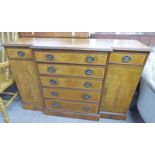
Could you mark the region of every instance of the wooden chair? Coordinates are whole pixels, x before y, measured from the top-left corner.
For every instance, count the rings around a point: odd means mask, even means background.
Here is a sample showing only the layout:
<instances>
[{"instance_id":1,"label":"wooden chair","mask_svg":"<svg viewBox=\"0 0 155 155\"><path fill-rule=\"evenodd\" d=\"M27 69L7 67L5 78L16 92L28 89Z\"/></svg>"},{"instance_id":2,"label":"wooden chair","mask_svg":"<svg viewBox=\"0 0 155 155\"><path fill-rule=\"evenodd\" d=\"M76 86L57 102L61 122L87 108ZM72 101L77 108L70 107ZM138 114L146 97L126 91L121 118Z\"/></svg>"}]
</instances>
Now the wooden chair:
<instances>
[{"instance_id":1,"label":"wooden chair","mask_svg":"<svg viewBox=\"0 0 155 155\"><path fill-rule=\"evenodd\" d=\"M2 47L1 46L0 55L0 95L9 95L12 97L8 100L3 100L0 96L0 113L1 111L5 122L9 122L9 118L6 111L7 108L12 102L16 97L18 94L18 92L10 92L6 91L14 82L14 81L10 73L9 68L9 64L7 60L7 58L5 54L4 48ZM1 32L1 36L2 44L3 44L5 40L4 36L4 32ZM10 39L9 35L7 34L8 39Z\"/></svg>"}]
</instances>

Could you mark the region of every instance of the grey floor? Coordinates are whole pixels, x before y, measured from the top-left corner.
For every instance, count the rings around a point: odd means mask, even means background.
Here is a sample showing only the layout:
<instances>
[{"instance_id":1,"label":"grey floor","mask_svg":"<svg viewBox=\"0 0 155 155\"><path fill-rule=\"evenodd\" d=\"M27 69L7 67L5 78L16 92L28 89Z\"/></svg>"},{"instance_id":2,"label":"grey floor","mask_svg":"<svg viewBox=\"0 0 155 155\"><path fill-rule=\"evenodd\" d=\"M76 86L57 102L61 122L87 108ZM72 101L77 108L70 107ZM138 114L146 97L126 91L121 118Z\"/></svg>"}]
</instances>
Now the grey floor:
<instances>
[{"instance_id":1,"label":"grey floor","mask_svg":"<svg viewBox=\"0 0 155 155\"><path fill-rule=\"evenodd\" d=\"M123 121L124 120L118 120L104 119L100 119L100 121L91 121L79 119L71 118L60 117L54 116L49 116L45 115L41 112L28 110L24 110L22 107L22 102L20 97L18 95L17 97L11 105L12 106L8 107L7 111L10 118L10 122L13 123L143 123L143 121L137 111L135 112L128 112L128 116L127 120ZM1 112L0 115L0 123L3 123L3 120Z\"/></svg>"}]
</instances>

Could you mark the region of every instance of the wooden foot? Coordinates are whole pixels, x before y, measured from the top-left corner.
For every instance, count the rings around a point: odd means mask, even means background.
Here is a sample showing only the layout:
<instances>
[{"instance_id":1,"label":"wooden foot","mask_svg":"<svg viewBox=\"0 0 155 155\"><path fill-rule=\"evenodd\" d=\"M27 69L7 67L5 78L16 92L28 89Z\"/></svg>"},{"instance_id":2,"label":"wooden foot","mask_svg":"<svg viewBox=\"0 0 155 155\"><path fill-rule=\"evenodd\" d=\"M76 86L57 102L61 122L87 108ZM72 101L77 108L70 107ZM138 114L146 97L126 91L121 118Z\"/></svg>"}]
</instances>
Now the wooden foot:
<instances>
[{"instance_id":1,"label":"wooden foot","mask_svg":"<svg viewBox=\"0 0 155 155\"><path fill-rule=\"evenodd\" d=\"M5 122L7 123L11 122L9 120L9 118L7 114L6 109L1 98L0 99L0 111L1 111Z\"/></svg>"}]
</instances>

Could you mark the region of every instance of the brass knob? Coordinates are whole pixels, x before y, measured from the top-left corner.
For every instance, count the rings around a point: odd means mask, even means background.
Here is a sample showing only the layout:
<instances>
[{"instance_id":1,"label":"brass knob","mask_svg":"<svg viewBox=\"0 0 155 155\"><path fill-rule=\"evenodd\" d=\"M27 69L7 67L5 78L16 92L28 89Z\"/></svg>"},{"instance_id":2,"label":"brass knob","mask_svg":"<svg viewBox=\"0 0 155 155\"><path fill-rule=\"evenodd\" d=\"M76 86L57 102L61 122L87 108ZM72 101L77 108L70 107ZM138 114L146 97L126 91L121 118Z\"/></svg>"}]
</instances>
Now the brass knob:
<instances>
[{"instance_id":1,"label":"brass knob","mask_svg":"<svg viewBox=\"0 0 155 155\"><path fill-rule=\"evenodd\" d=\"M130 62L132 58L129 56L123 56L122 58L122 62L126 62L124 63Z\"/></svg>"},{"instance_id":2,"label":"brass knob","mask_svg":"<svg viewBox=\"0 0 155 155\"><path fill-rule=\"evenodd\" d=\"M90 107L86 106L84 106L83 109L83 111L89 111L90 109Z\"/></svg>"},{"instance_id":3,"label":"brass knob","mask_svg":"<svg viewBox=\"0 0 155 155\"><path fill-rule=\"evenodd\" d=\"M60 103L56 102L55 101L52 105L53 108L61 108L61 107Z\"/></svg>"},{"instance_id":4,"label":"brass knob","mask_svg":"<svg viewBox=\"0 0 155 155\"><path fill-rule=\"evenodd\" d=\"M55 80L51 80L49 81L51 85L56 85L57 83L57 81Z\"/></svg>"},{"instance_id":5,"label":"brass knob","mask_svg":"<svg viewBox=\"0 0 155 155\"><path fill-rule=\"evenodd\" d=\"M85 87L87 88L92 87L92 83L88 82L85 82L84 84L84 88Z\"/></svg>"},{"instance_id":6,"label":"brass knob","mask_svg":"<svg viewBox=\"0 0 155 155\"><path fill-rule=\"evenodd\" d=\"M22 51L18 51L17 53L19 57L24 57L25 55L26 54Z\"/></svg>"},{"instance_id":7,"label":"brass knob","mask_svg":"<svg viewBox=\"0 0 155 155\"><path fill-rule=\"evenodd\" d=\"M52 55L46 55L46 59L47 61L51 61L54 60L54 56Z\"/></svg>"},{"instance_id":8,"label":"brass knob","mask_svg":"<svg viewBox=\"0 0 155 155\"><path fill-rule=\"evenodd\" d=\"M87 94L85 94L84 96L83 94L83 99L87 100L91 98L91 96Z\"/></svg>"},{"instance_id":9,"label":"brass knob","mask_svg":"<svg viewBox=\"0 0 155 155\"><path fill-rule=\"evenodd\" d=\"M56 92L51 92L51 96L55 96L53 97L58 96L58 93Z\"/></svg>"},{"instance_id":10,"label":"brass knob","mask_svg":"<svg viewBox=\"0 0 155 155\"><path fill-rule=\"evenodd\" d=\"M56 72L56 68L52 67L48 67L48 72L55 73Z\"/></svg>"},{"instance_id":11,"label":"brass knob","mask_svg":"<svg viewBox=\"0 0 155 155\"><path fill-rule=\"evenodd\" d=\"M88 75L92 75L93 74L93 70L89 69L87 69L86 71L85 69L85 74Z\"/></svg>"},{"instance_id":12,"label":"brass knob","mask_svg":"<svg viewBox=\"0 0 155 155\"><path fill-rule=\"evenodd\" d=\"M86 58L86 62L91 63L95 60L95 58L91 56L89 56Z\"/></svg>"}]
</instances>

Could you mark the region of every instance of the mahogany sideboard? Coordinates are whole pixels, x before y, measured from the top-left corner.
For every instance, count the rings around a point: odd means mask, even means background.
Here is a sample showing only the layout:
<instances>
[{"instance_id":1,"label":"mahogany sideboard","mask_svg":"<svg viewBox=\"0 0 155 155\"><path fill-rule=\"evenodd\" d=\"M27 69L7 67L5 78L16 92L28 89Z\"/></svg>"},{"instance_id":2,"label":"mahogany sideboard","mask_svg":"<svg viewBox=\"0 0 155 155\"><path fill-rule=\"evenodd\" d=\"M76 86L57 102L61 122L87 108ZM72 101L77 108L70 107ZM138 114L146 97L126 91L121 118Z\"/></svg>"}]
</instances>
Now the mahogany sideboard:
<instances>
[{"instance_id":1,"label":"mahogany sideboard","mask_svg":"<svg viewBox=\"0 0 155 155\"><path fill-rule=\"evenodd\" d=\"M134 40L82 39L76 39L68 38L64 39L52 38L54 39L46 38L19 38L18 40L4 44L4 46L7 52L9 60L11 72L17 84L23 103L23 108L42 111L46 114L60 116L78 118L92 120L99 120L99 118L126 119L126 114L138 83L142 72L150 51L150 48Z\"/></svg>"}]
</instances>

